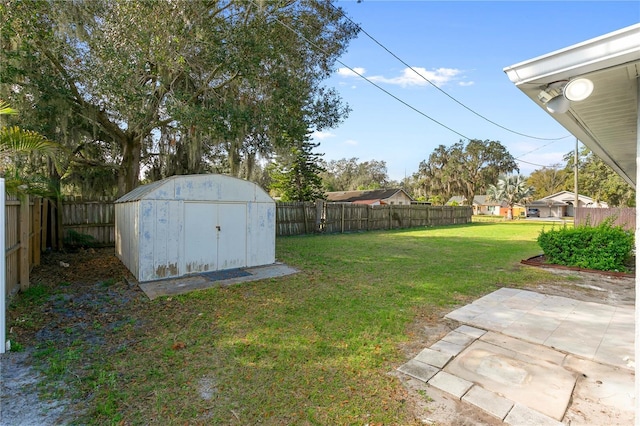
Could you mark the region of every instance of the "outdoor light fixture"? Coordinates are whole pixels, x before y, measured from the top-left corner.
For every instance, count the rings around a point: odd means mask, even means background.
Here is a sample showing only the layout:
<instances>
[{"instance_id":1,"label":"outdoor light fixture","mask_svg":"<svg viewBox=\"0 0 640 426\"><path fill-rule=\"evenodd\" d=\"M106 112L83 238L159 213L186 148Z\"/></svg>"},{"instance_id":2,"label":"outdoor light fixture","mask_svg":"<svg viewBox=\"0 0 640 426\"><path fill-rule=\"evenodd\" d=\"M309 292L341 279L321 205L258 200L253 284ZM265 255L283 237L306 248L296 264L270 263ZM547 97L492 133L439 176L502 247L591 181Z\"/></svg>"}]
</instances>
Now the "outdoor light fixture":
<instances>
[{"instance_id":1,"label":"outdoor light fixture","mask_svg":"<svg viewBox=\"0 0 640 426\"><path fill-rule=\"evenodd\" d=\"M585 78L579 78L569 81L563 80L550 83L539 93L538 98L546 107L549 112L554 113L566 113L571 105L571 101L581 101L590 96L594 88L593 82Z\"/></svg>"},{"instance_id":2,"label":"outdoor light fixture","mask_svg":"<svg viewBox=\"0 0 640 426\"><path fill-rule=\"evenodd\" d=\"M586 78L576 78L578 79L571 80L564 86L563 93L566 98L571 101L582 101L589 97L593 91L594 85L592 81Z\"/></svg>"},{"instance_id":3,"label":"outdoor light fixture","mask_svg":"<svg viewBox=\"0 0 640 426\"><path fill-rule=\"evenodd\" d=\"M570 106L570 100L561 94L554 97L546 103L546 107L549 112L554 113L566 113Z\"/></svg>"}]
</instances>

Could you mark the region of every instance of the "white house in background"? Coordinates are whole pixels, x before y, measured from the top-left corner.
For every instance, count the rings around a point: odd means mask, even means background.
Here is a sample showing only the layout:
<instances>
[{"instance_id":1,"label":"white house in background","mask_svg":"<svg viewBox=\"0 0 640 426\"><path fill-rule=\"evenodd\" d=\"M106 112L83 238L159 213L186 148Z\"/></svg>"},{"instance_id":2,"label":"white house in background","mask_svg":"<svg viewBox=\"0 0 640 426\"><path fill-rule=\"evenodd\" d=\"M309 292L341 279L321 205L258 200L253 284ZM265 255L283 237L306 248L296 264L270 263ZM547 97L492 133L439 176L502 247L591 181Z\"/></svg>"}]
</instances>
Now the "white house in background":
<instances>
[{"instance_id":1,"label":"white house in background","mask_svg":"<svg viewBox=\"0 0 640 426\"><path fill-rule=\"evenodd\" d=\"M555 194L553 194L527 204L527 208L537 208L540 212L540 217L575 217L574 209L575 197L575 193L568 191L562 191ZM578 208L608 208L607 203L602 202L598 202L590 197L578 194Z\"/></svg>"},{"instance_id":2,"label":"white house in background","mask_svg":"<svg viewBox=\"0 0 640 426\"><path fill-rule=\"evenodd\" d=\"M640 24L636 24L611 33L523 62L504 68L505 73L519 89L618 173L624 179L635 188L638 180L638 157L640 117ZM635 359L635 353L640 355L640 329L637 325L640 314L640 303L636 303L635 352L629 352L629 359ZM640 406L640 375L636 370L635 379L635 400L636 424L639 424ZM638 241L640 218L636 208L636 253L639 247ZM636 274L636 295L640 295L640 274ZM636 191L636 205L640 206L640 192ZM640 265L640 256L636 256L636 270ZM579 89L577 94L571 92L572 85Z\"/></svg>"},{"instance_id":3,"label":"white house in background","mask_svg":"<svg viewBox=\"0 0 640 426\"><path fill-rule=\"evenodd\" d=\"M472 204L473 214L476 215L494 215L499 216L501 213L501 209L502 203L495 201L489 201L488 195L475 195L474 200ZM466 197L462 196L453 196L447 201L446 205L468 205Z\"/></svg>"}]
</instances>

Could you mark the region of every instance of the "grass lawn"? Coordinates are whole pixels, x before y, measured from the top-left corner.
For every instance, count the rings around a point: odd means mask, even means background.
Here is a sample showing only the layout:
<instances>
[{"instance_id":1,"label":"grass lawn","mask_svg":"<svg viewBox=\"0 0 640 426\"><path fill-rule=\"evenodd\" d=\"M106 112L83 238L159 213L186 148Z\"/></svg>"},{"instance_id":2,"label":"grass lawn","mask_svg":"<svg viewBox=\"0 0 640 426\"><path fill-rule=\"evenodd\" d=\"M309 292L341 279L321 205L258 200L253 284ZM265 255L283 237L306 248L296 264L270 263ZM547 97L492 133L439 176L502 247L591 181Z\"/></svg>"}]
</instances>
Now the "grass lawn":
<instances>
[{"instance_id":1,"label":"grass lawn","mask_svg":"<svg viewBox=\"0 0 640 426\"><path fill-rule=\"evenodd\" d=\"M122 307L130 321L108 331L111 345L90 345L80 337L68 348L54 348L43 357L45 371L56 358L66 361L66 381L88 408L80 423L122 424L419 424L407 402L403 384L389 373L408 359L400 349L411 340L408 326L427 315L437 314L504 286L514 287L551 278L546 271L520 266L518 261L541 253L535 239L545 223L518 221L387 232L277 238L277 260L299 269L300 273L287 277L208 290L177 297L134 301ZM74 362L74 354L83 360Z\"/></svg>"}]
</instances>

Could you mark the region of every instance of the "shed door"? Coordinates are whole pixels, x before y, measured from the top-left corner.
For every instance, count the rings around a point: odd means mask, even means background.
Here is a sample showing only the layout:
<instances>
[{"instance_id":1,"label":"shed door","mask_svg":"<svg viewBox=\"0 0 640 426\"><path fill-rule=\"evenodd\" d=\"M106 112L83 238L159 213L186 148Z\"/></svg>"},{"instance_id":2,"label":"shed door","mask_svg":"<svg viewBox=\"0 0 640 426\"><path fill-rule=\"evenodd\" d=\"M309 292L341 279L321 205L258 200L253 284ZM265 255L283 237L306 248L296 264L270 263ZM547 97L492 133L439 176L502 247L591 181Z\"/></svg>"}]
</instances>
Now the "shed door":
<instances>
[{"instance_id":1,"label":"shed door","mask_svg":"<svg viewBox=\"0 0 640 426\"><path fill-rule=\"evenodd\" d=\"M184 225L185 245L185 273L204 272L217 269L217 238L216 223L217 209L214 204L206 203L184 203L184 215L185 221Z\"/></svg>"},{"instance_id":2,"label":"shed door","mask_svg":"<svg viewBox=\"0 0 640 426\"><path fill-rule=\"evenodd\" d=\"M240 268L246 266L246 234L247 230L246 207L244 204L218 204L217 230L218 246L217 269L227 269Z\"/></svg>"},{"instance_id":3,"label":"shed door","mask_svg":"<svg viewBox=\"0 0 640 426\"><path fill-rule=\"evenodd\" d=\"M246 266L246 206L242 204L208 203L186 202L184 206L185 210L185 273L203 272L242 267Z\"/></svg>"}]
</instances>

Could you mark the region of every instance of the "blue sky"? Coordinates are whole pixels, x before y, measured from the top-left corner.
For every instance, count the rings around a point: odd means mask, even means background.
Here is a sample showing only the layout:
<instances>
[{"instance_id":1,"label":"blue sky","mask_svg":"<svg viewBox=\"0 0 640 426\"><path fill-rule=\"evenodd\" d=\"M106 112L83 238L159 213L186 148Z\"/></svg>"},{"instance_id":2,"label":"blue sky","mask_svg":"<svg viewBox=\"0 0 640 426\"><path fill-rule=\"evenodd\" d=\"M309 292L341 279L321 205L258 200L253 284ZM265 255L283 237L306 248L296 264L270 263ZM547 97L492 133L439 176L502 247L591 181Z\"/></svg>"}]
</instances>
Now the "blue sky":
<instances>
[{"instance_id":1,"label":"blue sky","mask_svg":"<svg viewBox=\"0 0 640 426\"><path fill-rule=\"evenodd\" d=\"M325 154L323 158L328 161L355 157L361 161L386 160L389 177L397 181L418 171L419 162L426 160L439 144L449 146L466 138L501 141L513 156L527 162L546 166L562 162L562 156L574 149L575 139L509 81L503 68L640 22L640 4L636 1L552 1L496 1L492 2L476 1L385 1L365 0L360 3L344 0L336 3L355 22L380 43L413 68L423 74L442 90L473 111L510 130L539 138L566 138L553 141L520 136L488 122L458 104L413 72L363 33L350 43L348 51L339 60L413 107L452 130L447 129L406 106L340 65L325 85L336 88L353 111L339 127L314 134L313 139L321 144L317 151ZM540 166L520 162L520 173L527 175Z\"/></svg>"}]
</instances>

